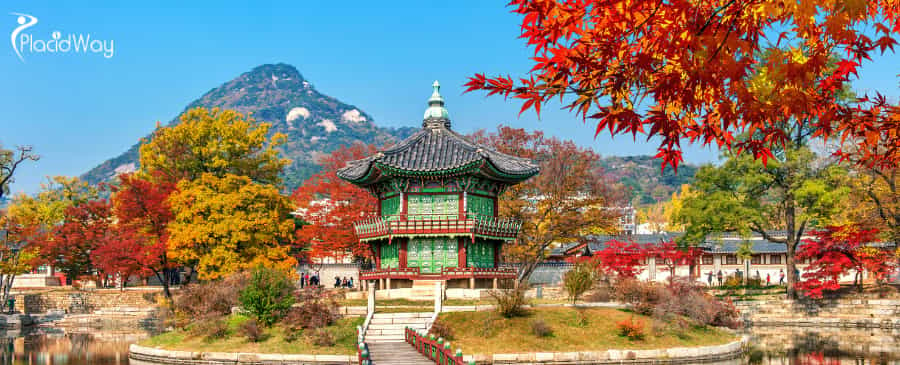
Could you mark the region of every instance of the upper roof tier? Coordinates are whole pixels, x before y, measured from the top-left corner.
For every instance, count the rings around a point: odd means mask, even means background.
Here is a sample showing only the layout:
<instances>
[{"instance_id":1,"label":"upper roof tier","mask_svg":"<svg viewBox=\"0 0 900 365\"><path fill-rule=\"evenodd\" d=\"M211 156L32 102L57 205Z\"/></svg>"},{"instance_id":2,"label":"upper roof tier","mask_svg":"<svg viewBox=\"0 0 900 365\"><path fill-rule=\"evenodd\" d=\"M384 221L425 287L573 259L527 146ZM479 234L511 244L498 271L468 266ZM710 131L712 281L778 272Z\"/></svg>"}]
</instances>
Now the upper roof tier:
<instances>
[{"instance_id":1,"label":"upper roof tier","mask_svg":"<svg viewBox=\"0 0 900 365\"><path fill-rule=\"evenodd\" d=\"M423 128L398 144L390 148L363 159L349 162L346 167L339 169L337 173L339 177L360 185L367 185L392 176L442 176L471 174L511 183L517 183L537 174L539 170L538 166L531 160L503 154L485 146L478 145L450 129L449 115L439 91L440 85L435 80L433 93L428 102L429 106L424 115Z\"/></svg>"}]
</instances>

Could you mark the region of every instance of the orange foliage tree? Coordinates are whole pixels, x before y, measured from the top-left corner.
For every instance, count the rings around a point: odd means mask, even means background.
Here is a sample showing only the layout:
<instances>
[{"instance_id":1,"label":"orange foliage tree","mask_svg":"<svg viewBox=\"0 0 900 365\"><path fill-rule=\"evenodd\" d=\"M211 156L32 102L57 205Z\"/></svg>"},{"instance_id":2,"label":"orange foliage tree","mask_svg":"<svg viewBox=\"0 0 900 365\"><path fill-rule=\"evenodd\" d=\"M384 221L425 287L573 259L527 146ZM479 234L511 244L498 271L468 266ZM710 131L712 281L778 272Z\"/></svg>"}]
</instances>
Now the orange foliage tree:
<instances>
[{"instance_id":1,"label":"orange foliage tree","mask_svg":"<svg viewBox=\"0 0 900 365\"><path fill-rule=\"evenodd\" d=\"M643 134L660 139L657 157L675 168L681 160L681 141L716 145L720 148L747 152L764 161L791 140L790 130L814 129L814 137L839 139L844 146L836 153L872 165L897 166L900 161L900 107L890 104L880 95L848 101L844 91L871 54L892 50L900 31L900 3L895 0L858 1L808 0L787 1L755 0L668 1L646 0L591 1L585 0L513 0L508 4L522 17L521 36L534 51L533 66L528 75L515 80L510 76L487 77L478 73L466 83L468 91L480 90L522 100L522 111L532 108L539 114L541 107L556 97L581 118L596 121L596 133L607 130L612 134ZM753 137L738 139L739 134Z\"/></svg>"},{"instance_id":2,"label":"orange foliage tree","mask_svg":"<svg viewBox=\"0 0 900 365\"><path fill-rule=\"evenodd\" d=\"M359 244L354 232L353 222L375 215L377 211L377 200L368 192L338 177L336 171L345 166L348 161L361 159L376 153L376 148L372 145L357 143L349 147L343 146L321 160L322 170L311 177L295 190L292 197L303 220L307 223L298 229L298 241L304 245L306 259L319 259L329 257L338 259L351 255L358 257L370 256L368 245Z\"/></svg>"},{"instance_id":3,"label":"orange foliage tree","mask_svg":"<svg viewBox=\"0 0 900 365\"><path fill-rule=\"evenodd\" d=\"M477 133L471 137L478 143L489 146L500 152L537 161L540 165L541 173L519 184L509 187L499 198L499 215L519 219L523 224L515 244L504 247L507 259L521 263L517 280L525 283L538 264L544 260L551 246L555 243L575 242L587 234L609 233L615 230L615 220L618 216L615 209L605 209L622 203L621 197L617 197L611 183L599 163L599 156L591 150L577 146L573 142L547 137L540 131L533 132L501 126L497 133Z\"/></svg>"}]
</instances>

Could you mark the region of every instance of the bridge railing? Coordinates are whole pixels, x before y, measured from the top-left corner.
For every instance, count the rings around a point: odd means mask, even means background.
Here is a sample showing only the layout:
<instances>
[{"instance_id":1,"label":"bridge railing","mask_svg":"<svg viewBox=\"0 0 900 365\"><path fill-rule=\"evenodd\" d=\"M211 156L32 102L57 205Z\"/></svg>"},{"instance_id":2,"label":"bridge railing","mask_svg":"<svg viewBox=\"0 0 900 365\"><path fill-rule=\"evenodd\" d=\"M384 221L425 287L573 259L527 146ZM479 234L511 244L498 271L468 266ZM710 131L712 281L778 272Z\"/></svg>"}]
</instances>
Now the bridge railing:
<instances>
[{"instance_id":1,"label":"bridge railing","mask_svg":"<svg viewBox=\"0 0 900 365\"><path fill-rule=\"evenodd\" d=\"M420 353L436 364L440 365L474 365L475 361L471 361L467 364L464 362L461 349L457 349L454 353L451 349L450 342L446 342L443 338L436 338L432 335L427 335L423 332L407 327L405 330L405 341L412 346Z\"/></svg>"}]
</instances>

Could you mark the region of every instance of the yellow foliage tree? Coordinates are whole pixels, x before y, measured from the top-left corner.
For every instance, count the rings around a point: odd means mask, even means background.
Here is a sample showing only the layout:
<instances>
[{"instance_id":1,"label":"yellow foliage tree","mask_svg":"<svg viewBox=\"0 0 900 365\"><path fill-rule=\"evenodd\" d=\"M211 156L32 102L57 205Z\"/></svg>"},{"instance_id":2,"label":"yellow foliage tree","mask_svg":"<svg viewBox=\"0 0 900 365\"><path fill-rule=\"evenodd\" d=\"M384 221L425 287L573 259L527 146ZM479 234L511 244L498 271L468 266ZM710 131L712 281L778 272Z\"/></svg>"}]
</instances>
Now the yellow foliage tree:
<instances>
[{"instance_id":1,"label":"yellow foliage tree","mask_svg":"<svg viewBox=\"0 0 900 365\"><path fill-rule=\"evenodd\" d=\"M62 222L67 208L99 198L99 192L97 188L75 177L56 176L48 179L48 182L41 185L41 191L35 196L24 194L17 194L8 208L8 214L21 224L37 225L47 229Z\"/></svg>"},{"instance_id":2,"label":"yellow foliage tree","mask_svg":"<svg viewBox=\"0 0 900 365\"><path fill-rule=\"evenodd\" d=\"M207 109L201 107L189 110L180 116L181 123L167 127L158 127L149 140L140 147L140 163L142 171L154 177L162 178L174 183L183 180L195 180L203 174L211 174L218 177L223 177L227 174L246 176L255 182L265 184L278 184L280 180L279 175L290 160L280 158L277 148L286 142L286 135L277 132L268 138L270 123L258 123L253 119L233 110Z\"/></svg>"},{"instance_id":3,"label":"yellow foliage tree","mask_svg":"<svg viewBox=\"0 0 900 365\"><path fill-rule=\"evenodd\" d=\"M277 268L289 273L297 262L289 253L289 245L294 233L294 222L290 215L292 208L289 199L281 195L275 186L256 183L250 177L227 174L221 177L206 172L196 180L183 180L178 183L178 189L169 199L174 216L168 227L170 235L167 255L172 261L197 268L198 276L201 280L211 280L260 265Z\"/></svg>"}]
</instances>

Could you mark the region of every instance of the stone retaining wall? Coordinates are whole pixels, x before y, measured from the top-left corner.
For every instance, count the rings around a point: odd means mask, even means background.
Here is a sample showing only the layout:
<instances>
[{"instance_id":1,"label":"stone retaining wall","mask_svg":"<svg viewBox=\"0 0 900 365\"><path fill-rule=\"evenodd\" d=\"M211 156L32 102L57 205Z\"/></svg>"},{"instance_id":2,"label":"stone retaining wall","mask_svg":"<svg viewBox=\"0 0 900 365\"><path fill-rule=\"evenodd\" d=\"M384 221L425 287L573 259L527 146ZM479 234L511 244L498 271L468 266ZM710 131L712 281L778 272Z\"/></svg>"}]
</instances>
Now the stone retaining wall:
<instances>
[{"instance_id":1,"label":"stone retaining wall","mask_svg":"<svg viewBox=\"0 0 900 365\"><path fill-rule=\"evenodd\" d=\"M722 345L713 346L648 350L616 350L554 353L550 352L463 356L466 362L475 361L479 364L618 364L641 363L668 364L692 364L712 362L722 363L732 360L737 364L746 347L748 338L744 336L741 340ZM344 355L324 355L229 353L175 351L131 345L129 357L130 365L159 365L163 364L198 365L234 365L249 364L292 365L334 365L357 364L356 356Z\"/></svg>"},{"instance_id":2,"label":"stone retaining wall","mask_svg":"<svg viewBox=\"0 0 900 365\"><path fill-rule=\"evenodd\" d=\"M740 340L723 345L699 347L676 348L649 350L618 350L571 352L549 352L463 356L466 362L474 360L478 364L540 364L544 365L563 364L644 364L648 363L657 364L691 364L715 362L719 364L728 364L733 360L735 365L740 364L740 359L750 338L745 337Z\"/></svg>"},{"instance_id":3,"label":"stone retaining wall","mask_svg":"<svg viewBox=\"0 0 900 365\"><path fill-rule=\"evenodd\" d=\"M900 328L900 300L888 299L835 299L818 301L804 300L780 300L735 302L736 308L740 311L745 322L752 325L818 327L816 326L851 328Z\"/></svg>"},{"instance_id":4,"label":"stone retaining wall","mask_svg":"<svg viewBox=\"0 0 900 365\"><path fill-rule=\"evenodd\" d=\"M18 293L11 296L16 300L15 306L16 310L28 314L39 314L54 311L62 311L66 313L89 313L99 310L107 310L114 309L122 311L134 311L156 306L155 297L161 293L161 289L133 290L104 289L79 291L66 289L55 289L46 291Z\"/></svg>"},{"instance_id":5,"label":"stone retaining wall","mask_svg":"<svg viewBox=\"0 0 900 365\"><path fill-rule=\"evenodd\" d=\"M260 364L275 365L345 365L358 363L356 355L316 355L294 354L267 354L245 353L199 352L181 351L176 351L145 347L133 344L129 347L129 364L134 365L188 364L207 365L230 365L251 364L256 365Z\"/></svg>"}]
</instances>

